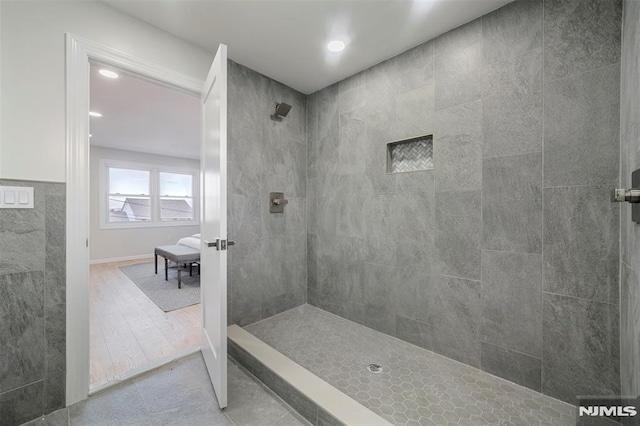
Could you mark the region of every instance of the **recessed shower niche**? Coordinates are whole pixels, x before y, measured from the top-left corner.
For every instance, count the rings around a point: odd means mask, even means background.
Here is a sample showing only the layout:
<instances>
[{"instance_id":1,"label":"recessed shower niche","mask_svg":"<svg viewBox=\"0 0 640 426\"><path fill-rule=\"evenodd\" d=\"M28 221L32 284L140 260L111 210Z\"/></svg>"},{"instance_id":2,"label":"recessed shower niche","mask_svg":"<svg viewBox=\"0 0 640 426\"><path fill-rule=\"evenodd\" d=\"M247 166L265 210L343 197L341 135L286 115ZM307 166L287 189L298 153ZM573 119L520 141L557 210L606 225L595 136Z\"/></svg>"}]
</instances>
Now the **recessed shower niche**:
<instances>
[{"instance_id":1,"label":"recessed shower niche","mask_svg":"<svg viewBox=\"0 0 640 426\"><path fill-rule=\"evenodd\" d=\"M387 144L387 173L394 173L420 171L433 169L433 135L426 135L403 140L391 142Z\"/></svg>"}]
</instances>

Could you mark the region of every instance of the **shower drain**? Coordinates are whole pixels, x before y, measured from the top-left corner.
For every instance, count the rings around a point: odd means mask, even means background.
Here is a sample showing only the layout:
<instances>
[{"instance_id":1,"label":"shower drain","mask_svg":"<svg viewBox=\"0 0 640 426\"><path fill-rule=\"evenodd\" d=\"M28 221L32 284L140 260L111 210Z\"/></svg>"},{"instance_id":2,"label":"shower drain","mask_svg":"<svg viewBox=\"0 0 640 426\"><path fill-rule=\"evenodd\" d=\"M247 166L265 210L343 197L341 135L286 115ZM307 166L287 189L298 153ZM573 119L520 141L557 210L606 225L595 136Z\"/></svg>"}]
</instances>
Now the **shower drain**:
<instances>
[{"instance_id":1,"label":"shower drain","mask_svg":"<svg viewBox=\"0 0 640 426\"><path fill-rule=\"evenodd\" d=\"M372 373L377 374L381 373L383 369L382 369L381 365L375 364L370 364L366 367L368 371Z\"/></svg>"}]
</instances>

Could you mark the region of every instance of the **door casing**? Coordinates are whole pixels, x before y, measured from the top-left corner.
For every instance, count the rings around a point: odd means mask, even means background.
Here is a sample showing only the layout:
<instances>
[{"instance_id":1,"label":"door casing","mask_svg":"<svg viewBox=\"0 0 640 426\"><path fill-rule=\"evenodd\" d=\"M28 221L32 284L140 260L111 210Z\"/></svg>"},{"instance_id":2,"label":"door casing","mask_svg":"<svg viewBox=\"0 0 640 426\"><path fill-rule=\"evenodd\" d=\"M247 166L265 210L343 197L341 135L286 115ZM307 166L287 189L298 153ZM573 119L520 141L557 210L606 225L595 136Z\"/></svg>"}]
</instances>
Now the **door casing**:
<instances>
[{"instance_id":1,"label":"door casing","mask_svg":"<svg viewBox=\"0 0 640 426\"><path fill-rule=\"evenodd\" d=\"M66 38L66 255L66 402L67 406L87 398L89 394L90 368L89 304L89 251L88 247L89 227L89 61L96 61L117 67L188 92L198 96L204 85L203 81L81 37L67 33Z\"/></svg>"}]
</instances>

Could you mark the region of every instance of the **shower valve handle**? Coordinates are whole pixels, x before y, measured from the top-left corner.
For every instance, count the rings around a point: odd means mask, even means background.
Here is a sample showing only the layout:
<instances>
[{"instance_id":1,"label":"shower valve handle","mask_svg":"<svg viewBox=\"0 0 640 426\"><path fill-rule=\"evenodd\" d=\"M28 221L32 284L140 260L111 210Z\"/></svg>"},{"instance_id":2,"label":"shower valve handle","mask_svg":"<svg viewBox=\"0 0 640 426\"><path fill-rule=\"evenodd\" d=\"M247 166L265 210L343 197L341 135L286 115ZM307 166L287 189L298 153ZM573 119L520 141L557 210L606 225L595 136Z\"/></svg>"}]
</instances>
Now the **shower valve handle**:
<instances>
[{"instance_id":1,"label":"shower valve handle","mask_svg":"<svg viewBox=\"0 0 640 426\"><path fill-rule=\"evenodd\" d=\"M623 202L636 203L640 203L640 188L633 188L628 190L624 189L613 189L611 193L611 202Z\"/></svg>"},{"instance_id":2,"label":"shower valve handle","mask_svg":"<svg viewBox=\"0 0 640 426\"><path fill-rule=\"evenodd\" d=\"M274 198L272 201L273 205L279 206L282 205L288 204L288 200L286 199Z\"/></svg>"}]
</instances>

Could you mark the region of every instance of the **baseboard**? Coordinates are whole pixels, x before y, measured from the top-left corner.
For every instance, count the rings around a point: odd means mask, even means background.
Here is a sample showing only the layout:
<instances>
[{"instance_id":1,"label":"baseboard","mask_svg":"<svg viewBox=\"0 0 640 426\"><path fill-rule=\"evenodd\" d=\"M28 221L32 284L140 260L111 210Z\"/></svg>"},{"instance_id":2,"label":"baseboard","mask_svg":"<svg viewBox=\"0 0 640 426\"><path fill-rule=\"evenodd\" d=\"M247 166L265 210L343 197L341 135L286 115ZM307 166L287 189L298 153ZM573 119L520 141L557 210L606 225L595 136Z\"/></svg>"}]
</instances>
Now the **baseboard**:
<instances>
[{"instance_id":1,"label":"baseboard","mask_svg":"<svg viewBox=\"0 0 640 426\"><path fill-rule=\"evenodd\" d=\"M153 260L153 254L143 254L145 255L140 255L120 257L115 258L90 260L89 264L92 265L96 264L100 264L116 262L132 260L142 260L144 259Z\"/></svg>"}]
</instances>

